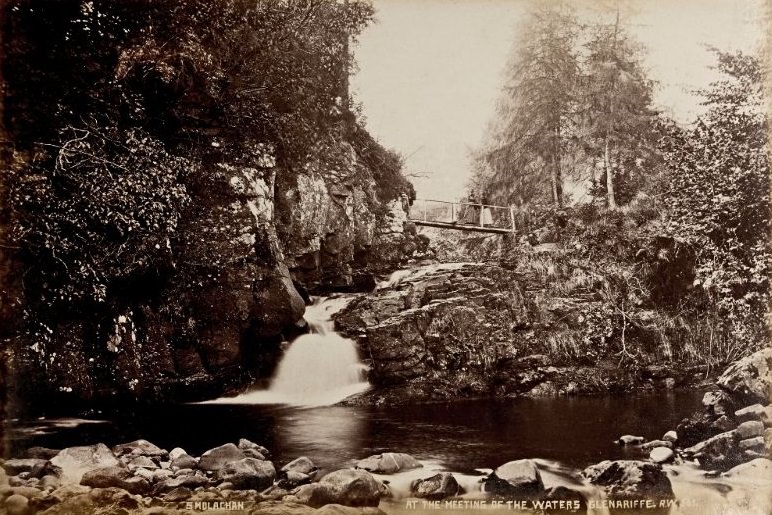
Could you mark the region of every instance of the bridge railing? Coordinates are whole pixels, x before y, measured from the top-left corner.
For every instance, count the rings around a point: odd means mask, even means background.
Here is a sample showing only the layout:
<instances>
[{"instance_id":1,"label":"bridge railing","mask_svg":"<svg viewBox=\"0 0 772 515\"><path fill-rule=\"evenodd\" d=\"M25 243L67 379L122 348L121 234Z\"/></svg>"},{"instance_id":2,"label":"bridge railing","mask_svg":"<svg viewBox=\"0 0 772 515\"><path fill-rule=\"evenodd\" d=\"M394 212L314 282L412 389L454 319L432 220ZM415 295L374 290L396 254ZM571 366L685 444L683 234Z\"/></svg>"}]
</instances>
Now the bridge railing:
<instances>
[{"instance_id":1,"label":"bridge railing","mask_svg":"<svg viewBox=\"0 0 772 515\"><path fill-rule=\"evenodd\" d=\"M417 222L451 224L461 226L510 230L515 233L516 227L515 212L512 207L459 202L453 202L423 199L416 199L410 209L410 219Z\"/></svg>"}]
</instances>

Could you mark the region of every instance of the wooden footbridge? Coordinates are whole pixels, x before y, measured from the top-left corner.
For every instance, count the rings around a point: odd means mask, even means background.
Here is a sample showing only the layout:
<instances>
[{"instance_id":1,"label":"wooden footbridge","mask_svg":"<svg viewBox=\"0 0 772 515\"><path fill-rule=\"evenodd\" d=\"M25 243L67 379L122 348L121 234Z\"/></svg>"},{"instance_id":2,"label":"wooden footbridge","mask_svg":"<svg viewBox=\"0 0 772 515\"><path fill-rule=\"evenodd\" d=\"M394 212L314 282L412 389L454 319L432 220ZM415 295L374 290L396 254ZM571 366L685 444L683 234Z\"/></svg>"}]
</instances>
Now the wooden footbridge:
<instances>
[{"instance_id":1,"label":"wooden footbridge","mask_svg":"<svg viewBox=\"0 0 772 515\"><path fill-rule=\"evenodd\" d=\"M456 202L422 199L416 199L408 210L408 218L416 225L477 232L492 233L516 233L515 211L514 207L488 205L487 204Z\"/></svg>"}]
</instances>

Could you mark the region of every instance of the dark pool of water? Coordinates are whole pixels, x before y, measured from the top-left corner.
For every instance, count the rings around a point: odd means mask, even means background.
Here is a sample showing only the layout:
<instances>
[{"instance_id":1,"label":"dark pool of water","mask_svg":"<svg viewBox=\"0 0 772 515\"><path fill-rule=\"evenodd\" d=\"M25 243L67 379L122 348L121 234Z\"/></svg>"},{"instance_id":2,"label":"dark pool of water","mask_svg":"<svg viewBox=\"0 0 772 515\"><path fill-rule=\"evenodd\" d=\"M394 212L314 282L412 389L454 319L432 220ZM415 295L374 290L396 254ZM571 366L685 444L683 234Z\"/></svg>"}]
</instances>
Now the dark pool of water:
<instances>
[{"instance_id":1,"label":"dark pool of water","mask_svg":"<svg viewBox=\"0 0 772 515\"><path fill-rule=\"evenodd\" d=\"M71 428L50 426L53 421L39 420L15 423L7 436L9 455L20 455L26 447L38 445L57 448L101 442L111 445L143 437L168 450L179 445L195 456L214 446L247 438L271 449L275 461L282 463L301 455L307 455L324 468L346 466L354 460L383 451L407 452L421 459L435 459L452 471L468 471L475 468L492 468L512 459L539 458L559 461L569 466L582 467L603 459L630 457L630 451L612 443L622 434L640 435L650 439L659 437L700 405L701 391L679 391L617 396L462 401L391 408L350 407L328 407L300 409L277 406L241 405L184 405L112 414L101 424L83 424Z\"/></svg>"}]
</instances>

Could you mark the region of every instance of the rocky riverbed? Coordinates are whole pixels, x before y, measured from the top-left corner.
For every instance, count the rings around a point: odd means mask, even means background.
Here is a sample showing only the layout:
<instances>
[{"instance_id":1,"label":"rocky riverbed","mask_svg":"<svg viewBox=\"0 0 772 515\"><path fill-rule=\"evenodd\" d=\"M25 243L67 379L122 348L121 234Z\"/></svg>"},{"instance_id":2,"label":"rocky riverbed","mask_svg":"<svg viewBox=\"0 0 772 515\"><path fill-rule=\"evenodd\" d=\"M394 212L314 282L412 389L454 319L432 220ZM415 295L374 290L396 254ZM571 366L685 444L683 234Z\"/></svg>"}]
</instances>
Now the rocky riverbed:
<instances>
[{"instance_id":1,"label":"rocky riverbed","mask_svg":"<svg viewBox=\"0 0 772 515\"><path fill-rule=\"evenodd\" d=\"M12 515L97 513L102 514L156 514L193 513L201 511L278 514L318 512L328 514L505 509L511 511L557 513L615 513L627 511L653 513L710 513L712 509L742 508L745 513L767 513L769 506L762 503L772 491L772 462L768 457L772 439L772 406L768 403L772 379L772 349L765 349L730 366L703 399L704 408L658 439L647 442L637 435L621 435L617 443L629 449L629 459L602 461L580 470L560 469L542 459L522 459L503 463L491 471L450 471L400 452L386 452L357 460L351 467L334 470L319 469L312 457L300 456L282 464L272 460L270 449L245 439L212 448L196 457L179 448L165 450L144 439L108 447L102 443L60 449L28 448L25 455L3 460L0 475L0 498L3 512Z\"/></svg>"}]
</instances>

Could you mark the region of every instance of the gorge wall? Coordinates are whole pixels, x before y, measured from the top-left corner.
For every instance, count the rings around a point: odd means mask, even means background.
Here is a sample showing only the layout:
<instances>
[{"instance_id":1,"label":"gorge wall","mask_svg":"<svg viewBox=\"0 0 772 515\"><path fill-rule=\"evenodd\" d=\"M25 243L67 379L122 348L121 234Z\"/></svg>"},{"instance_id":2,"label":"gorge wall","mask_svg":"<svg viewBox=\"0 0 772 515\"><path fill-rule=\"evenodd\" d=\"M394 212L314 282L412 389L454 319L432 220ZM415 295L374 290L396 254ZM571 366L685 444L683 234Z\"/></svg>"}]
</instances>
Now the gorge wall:
<instances>
[{"instance_id":1,"label":"gorge wall","mask_svg":"<svg viewBox=\"0 0 772 515\"><path fill-rule=\"evenodd\" d=\"M158 241L162 256L151 273L114 282L109 293L110 300L92 313L58 311L36 320L36 330L16 334L6 352L7 365L12 372L10 388L19 406L94 402L158 401L207 398L271 374L282 340L301 331L308 292L324 288L353 289L374 285L373 272L391 269L415 249L419 240L404 230L405 216L399 201L382 202L371 171L362 163L351 144L342 143L347 164L330 171L312 162L289 182L268 149L262 148L254 156L251 167L227 162L226 151L209 152L205 172L196 173L185 185L192 199L171 238Z\"/></svg>"}]
</instances>

